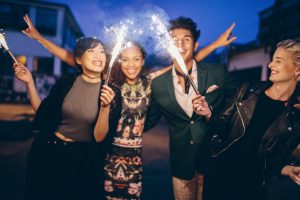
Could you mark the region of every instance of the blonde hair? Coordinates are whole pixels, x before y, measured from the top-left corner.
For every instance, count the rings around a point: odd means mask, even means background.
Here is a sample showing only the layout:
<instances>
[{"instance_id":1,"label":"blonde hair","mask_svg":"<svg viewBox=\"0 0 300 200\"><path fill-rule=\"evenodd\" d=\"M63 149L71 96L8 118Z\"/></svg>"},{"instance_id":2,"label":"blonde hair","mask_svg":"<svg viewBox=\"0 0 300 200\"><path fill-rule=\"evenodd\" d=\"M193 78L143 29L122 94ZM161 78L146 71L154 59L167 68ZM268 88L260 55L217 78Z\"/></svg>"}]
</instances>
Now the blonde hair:
<instances>
[{"instance_id":1,"label":"blonde hair","mask_svg":"<svg viewBox=\"0 0 300 200\"><path fill-rule=\"evenodd\" d=\"M290 53L292 57L293 63L296 66L300 66L300 42L293 40L289 39L281 41L277 44L277 48L282 48L289 52Z\"/></svg>"}]
</instances>

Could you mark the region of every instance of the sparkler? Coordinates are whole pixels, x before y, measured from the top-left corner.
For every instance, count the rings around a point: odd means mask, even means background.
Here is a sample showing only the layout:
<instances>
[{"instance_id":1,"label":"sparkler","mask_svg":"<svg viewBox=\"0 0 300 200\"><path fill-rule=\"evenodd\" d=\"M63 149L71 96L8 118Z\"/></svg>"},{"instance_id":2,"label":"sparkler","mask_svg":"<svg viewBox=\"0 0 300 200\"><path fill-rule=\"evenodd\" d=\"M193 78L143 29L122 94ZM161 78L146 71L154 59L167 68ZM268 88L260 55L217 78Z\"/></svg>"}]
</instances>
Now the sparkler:
<instances>
[{"instance_id":1,"label":"sparkler","mask_svg":"<svg viewBox=\"0 0 300 200\"><path fill-rule=\"evenodd\" d=\"M112 51L112 55L108 68L107 76L104 84L107 84L109 80L112 68L115 61L119 54L123 49L128 48L133 45L129 42L125 43L125 38L133 34L135 36L133 37L138 37L143 34L143 30L137 28L135 24L136 24L136 20L134 19L129 18L123 20L116 25L112 26L108 28L105 27L105 31L108 32L113 32L116 37L116 43ZM128 31L131 30L131 32Z\"/></svg>"},{"instance_id":2,"label":"sparkler","mask_svg":"<svg viewBox=\"0 0 300 200\"><path fill-rule=\"evenodd\" d=\"M8 46L5 38L4 33L0 33L0 48L3 47L9 54L14 61L15 63L19 65L19 63L15 57L10 50Z\"/></svg>"},{"instance_id":3,"label":"sparkler","mask_svg":"<svg viewBox=\"0 0 300 200\"><path fill-rule=\"evenodd\" d=\"M116 34L117 38L117 40L112 52L112 55L108 68L107 76L104 84L107 85L109 80L113 64L121 50L124 42L124 39L126 35L127 30L127 26L123 24L120 29L116 30L116 28L111 28L106 30L108 31L112 31L111 30Z\"/></svg>"},{"instance_id":4,"label":"sparkler","mask_svg":"<svg viewBox=\"0 0 300 200\"><path fill-rule=\"evenodd\" d=\"M159 16L154 15L153 14L151 18L152 20L152 24L151 29L154 30L155 28L155 31L157 38L161 44L163 48L167 49L167 50L172 57L175 58L178 64L182 71L188 79L193 88L197 95L199 94L197 87L193 81L190 77L188 73L188 71L184 61L180 53L179 49L175 46L173 41L169 33L168 32L166 27L158 17Z\"/></svg>"}]
</instances>

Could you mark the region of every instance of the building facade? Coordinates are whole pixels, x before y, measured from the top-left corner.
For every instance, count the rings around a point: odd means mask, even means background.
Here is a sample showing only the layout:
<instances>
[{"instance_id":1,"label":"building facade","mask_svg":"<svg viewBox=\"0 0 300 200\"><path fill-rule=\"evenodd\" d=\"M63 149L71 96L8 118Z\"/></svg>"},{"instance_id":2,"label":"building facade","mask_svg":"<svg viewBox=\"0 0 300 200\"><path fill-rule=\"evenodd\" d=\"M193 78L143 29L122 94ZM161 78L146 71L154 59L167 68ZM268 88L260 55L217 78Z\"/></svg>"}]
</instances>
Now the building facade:
<instances>
[{"instance_id":1,"label":"building facade","mask_svg":"<svg viewBox=\"0 0 300 200\"><path fill-rule=\"evenodd\" d=\"M23 19L24 14L28 14L34 24L41 34L51 41L58 45L71 51L72 51L76 43L76 39L84 35L82 31L68 6L63 4L50 3L39 1L27 1L5 0L1 0L0 7L0 28L4 31L8 45L13 53L19 61L27 66L41 82L47 83L48 78L50 83L56 82L52 80L71 69L59 59L50 53L38 42L29 38L21 32L23 29L27 28L26 24ZM24 85L20 84L13 76L12 66L13 62L7 53L0 52L0 76L1 80L0 89L0 96L9 96L9 93L19 92L26 92Z\"/></svg>"},{"instance_id":2,"label":"building facade","mask_svg":"<svg viewBox=\"0 0 300 200\"><path fill-rule=\"evenodd\" d=\"M229 69L240 81L245 82L255 80L267 80L269 74L268 65L271 61L277 43L285 39L292 39L299 40L300 38L300 0L275 0L274 4L259 13L260 24L259 27L259 32L256 39L246 44L235 44L226 49L227 64Z\"/></svg>"}]
</instances>

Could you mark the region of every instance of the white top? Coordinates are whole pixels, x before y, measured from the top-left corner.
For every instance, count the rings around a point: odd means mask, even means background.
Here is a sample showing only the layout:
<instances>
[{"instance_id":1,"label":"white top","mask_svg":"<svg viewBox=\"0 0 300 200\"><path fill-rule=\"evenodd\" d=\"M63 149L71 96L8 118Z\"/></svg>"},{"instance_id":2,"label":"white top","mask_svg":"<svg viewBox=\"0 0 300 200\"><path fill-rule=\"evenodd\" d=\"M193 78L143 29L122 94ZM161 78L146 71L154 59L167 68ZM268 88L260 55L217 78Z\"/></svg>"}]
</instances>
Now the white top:
<instances>
[{"instance_id":1,"label":"white top","mask_svg":"<svg viewBox=\"0 0 300 200\"><path fill-rule=\"evenodd\" d=\"M175 96L178 103L181 107L186 113L189 117L192 117L193 112L192 103L192 98L196 96L196 93L192 87L192 84L190 87L188 94L184 93L183 89L180 84L179 81L178 76L175 71L175 67L173 66L172 72L173 82L175 92ZM198 85L197 72L197 66L195 61L193 59L192 71L190 76L196 86Z\"/></svg>"}]
</instances>

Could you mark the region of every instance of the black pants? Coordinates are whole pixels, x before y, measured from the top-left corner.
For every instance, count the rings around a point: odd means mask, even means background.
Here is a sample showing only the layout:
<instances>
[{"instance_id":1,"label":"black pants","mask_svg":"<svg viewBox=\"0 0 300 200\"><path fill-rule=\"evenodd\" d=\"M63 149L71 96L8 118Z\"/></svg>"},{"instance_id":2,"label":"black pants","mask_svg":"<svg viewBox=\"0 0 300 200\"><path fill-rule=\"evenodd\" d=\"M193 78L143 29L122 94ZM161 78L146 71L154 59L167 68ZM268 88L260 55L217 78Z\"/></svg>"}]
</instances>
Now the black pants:
<instances>
[{"instance_id":1,"label":"black pants","mask_svg":"<svg viewBox=\"0 0 300 200\"><path fill-rule=\"evenodd\" d=\"M103 188L102 184L103 180L103 164L101 167L101 160L97 161L97 156L92 145L88 143L77 142L73 143L65 143L54 136L48 140L42 139L36 139L33 144L32 149L29 154L28 158L27 175L27 183L26 198L31 200L40 199L64 200L85 199L102 199L101 197ZM99 159L101 159L101 155L99 155Z\"/></svg>"},{"instance_id":2,"label":"black pants","mask_svg":"<svg viewBox=\"0 0 300 200\"><path fill-rule=\"evenodd\" d=\"M245 164L237 165L232 165L226 158L222 157L216 158L211 158L207 160L206 165L204 172L203 198L203 200L266 200L267 198L265 190L261 186L256 173L252 173Z\"/></svg>"}]
</instances>

